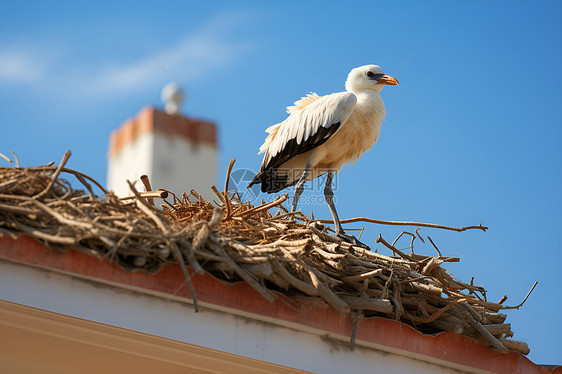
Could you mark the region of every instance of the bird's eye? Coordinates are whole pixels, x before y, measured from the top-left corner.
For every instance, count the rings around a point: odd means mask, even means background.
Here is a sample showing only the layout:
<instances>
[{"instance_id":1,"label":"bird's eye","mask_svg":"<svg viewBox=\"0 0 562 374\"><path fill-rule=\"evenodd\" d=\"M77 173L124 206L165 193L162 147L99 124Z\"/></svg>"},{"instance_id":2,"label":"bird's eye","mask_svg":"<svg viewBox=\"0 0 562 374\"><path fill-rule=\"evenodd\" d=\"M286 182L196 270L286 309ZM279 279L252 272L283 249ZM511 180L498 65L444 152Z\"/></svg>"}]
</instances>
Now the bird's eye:
<instances>
[{"instance_id":1,"label":"bird's eye","mask_svg":"<svg viewBox=\"0 0 562 374\"><path fill-rule=\"evenodd\" d=\"M375 74L371 71L368 71L367 74L368 77L374 77Z\"/></svg>"}]
</instances>

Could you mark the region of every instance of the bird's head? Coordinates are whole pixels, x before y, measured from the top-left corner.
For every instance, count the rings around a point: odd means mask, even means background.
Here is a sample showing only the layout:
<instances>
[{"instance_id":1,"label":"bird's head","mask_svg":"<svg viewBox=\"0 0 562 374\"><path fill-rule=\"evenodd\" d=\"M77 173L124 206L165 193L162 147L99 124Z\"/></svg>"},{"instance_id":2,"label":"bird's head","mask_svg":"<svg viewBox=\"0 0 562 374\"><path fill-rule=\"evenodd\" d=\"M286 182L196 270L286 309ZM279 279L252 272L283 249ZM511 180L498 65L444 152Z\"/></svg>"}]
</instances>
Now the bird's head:
<instances>
[{"instance_id":1,"label":"bird's head","mask_svg":"<svg viewBox=\"0 0 562 374\"><path fill-rule=\"evenodd\" d=\"M378 65L366 65L352 69L347 78L345 86L347 91L352 92L357 92L363 90L372 90L378 92L380 92L385 85L399 85L398 81L393 77L386 75Z\"/></svg>"}]
</instances>

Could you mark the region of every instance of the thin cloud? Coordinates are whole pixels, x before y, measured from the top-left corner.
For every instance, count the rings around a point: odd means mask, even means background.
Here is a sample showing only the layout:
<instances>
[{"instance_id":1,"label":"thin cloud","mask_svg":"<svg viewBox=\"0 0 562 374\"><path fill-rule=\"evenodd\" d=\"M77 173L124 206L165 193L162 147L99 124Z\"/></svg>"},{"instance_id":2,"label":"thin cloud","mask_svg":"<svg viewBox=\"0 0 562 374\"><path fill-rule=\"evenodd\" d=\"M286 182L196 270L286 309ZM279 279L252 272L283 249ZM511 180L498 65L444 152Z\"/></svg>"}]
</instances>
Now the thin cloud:
<instances>
[{"instance_id":1,"label":"thin cloud","mask_svg":"<svg viewBox=\"0 0 562 374\"><path fill-rule=\"evenodd\" d=\"M32 50L24 46L12 46L0 50L0 81L4 81L18 83L32 83L40 81L44 79L50 67L50 60L45 55Z\"/></svg>"},{"instance_id":2,"label":"thin cloud","mask_svg":"<svg viewBox=\"0 0 562 374\"><path fill-rule=\"evenodd\" d=\"M174 45L168 48L152 54L148 54L143 59L116 67L102 69L100 73L92 79L91 89L97 92L104 92L127 91L148 87L169 79L161 69L153 60L151 56L178 80L185 82L199 78L219 68L227 66L251 49L252 45L249 42L224 38L232 32L233 25L231 19L215 20L194 34L185 36Z\"/></svg>"},{"instance_id":3,"label":"thin cloud","mask_svg":"<svg viewBox=\"0 0 562 374\"><path fill-rule=\"evenodd\" d=\"M119 64L111 61L103 61L89 67L85 66L66 69L61 69L71 57L68 50L55 56L49 55L42 50L31 48L25 45L18 45L8 48L0 49L0 82L9 84L18 83L28 84L38 90L50 93L54 88L59 92L80 92L94 97L115 94L120 95L159 86L168 81L169 77L154 60L164 67L177 80L184 84L200 78L218 69L226 68L253 48L253 42L232 36L242 24L248 22L246 14L228 14L213 18L197 31L178 38L175 42L156 51L146 49L142 58Z\"/></svg>"}]
</instances>

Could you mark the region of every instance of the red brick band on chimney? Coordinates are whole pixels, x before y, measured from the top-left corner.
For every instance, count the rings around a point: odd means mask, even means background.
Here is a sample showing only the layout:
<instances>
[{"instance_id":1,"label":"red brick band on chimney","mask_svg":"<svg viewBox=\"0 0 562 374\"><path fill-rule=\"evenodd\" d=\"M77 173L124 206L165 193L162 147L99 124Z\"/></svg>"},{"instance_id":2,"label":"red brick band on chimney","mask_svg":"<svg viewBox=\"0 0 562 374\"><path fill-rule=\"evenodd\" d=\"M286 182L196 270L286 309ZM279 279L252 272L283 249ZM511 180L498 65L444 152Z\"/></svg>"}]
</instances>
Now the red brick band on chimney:
<instances>
[{"instance_id":1,"label":"red brick band on chimney","mask_svg":"<svg viewBox=\"0 0 562 374\"><path fill-rule=\"evenodd\" d=\"M205 144L217 147L216 125L202 120L187 118L180 115L171 115L151 107L144 107L138 114L136 118L128 120L118 129L111 133L108 156L113 157L120 153L124 146L135 141L139 135L149 132L155 132L172 136L180 136L196 144Z\"/></svg>"}]
</instances>

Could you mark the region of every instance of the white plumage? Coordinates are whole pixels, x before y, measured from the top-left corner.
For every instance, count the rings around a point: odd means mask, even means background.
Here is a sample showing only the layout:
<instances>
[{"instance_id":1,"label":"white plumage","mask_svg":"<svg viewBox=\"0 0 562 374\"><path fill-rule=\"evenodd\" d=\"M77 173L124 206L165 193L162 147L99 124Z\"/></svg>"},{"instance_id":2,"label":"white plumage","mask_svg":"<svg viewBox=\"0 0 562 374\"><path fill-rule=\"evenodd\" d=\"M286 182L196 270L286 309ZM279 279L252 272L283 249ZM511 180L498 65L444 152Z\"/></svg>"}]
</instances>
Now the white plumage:
<instances>
[{"instance_id":1,"label":"white plumage","mask_svg":"<svg viewBox=\"0 0 562 374\"><path fill-rule=\"evenodd\" d=\"M265 142L260 148L260 153L266 152L264 163L269 162L271 158L280 153L291 139L295 139L298 145L302 144L304 140L309 139L322 127L327 128L336 123L345 123L350 117L357 102L356 96L352 93L346 92L342 92L320 97L314 93L308 95L295 103L295 106L287 108L287 112L291 114L286 120L281 123L268 128L266 131L270 133Z\"/></svg>"},{"instance_id":2,"label":"white plumage","mask_svg":"<svg viewBox=\"0 0 562 374\"><path fill-rule=\"evenodd\" d=\"M328 172L325 195L336 224L336 232L346 239L354 238L343 233L333 202L331 187L333 174L340 171L345 164L354 162L378 140L386 111L380 93L384 85L398 85L398 80L385 74L378 65L366 65L354 69L349 73L346 83L346 92L336 93L320 97L315 93L308 94L286 109L290 115L282 122L266 129L269 134L260 149L260 153L265 153L260 170L249 186L260 182L262 192L276 192L297 183L292 209L296 209L304 183Z\"/></svg>"}]
</instances>

